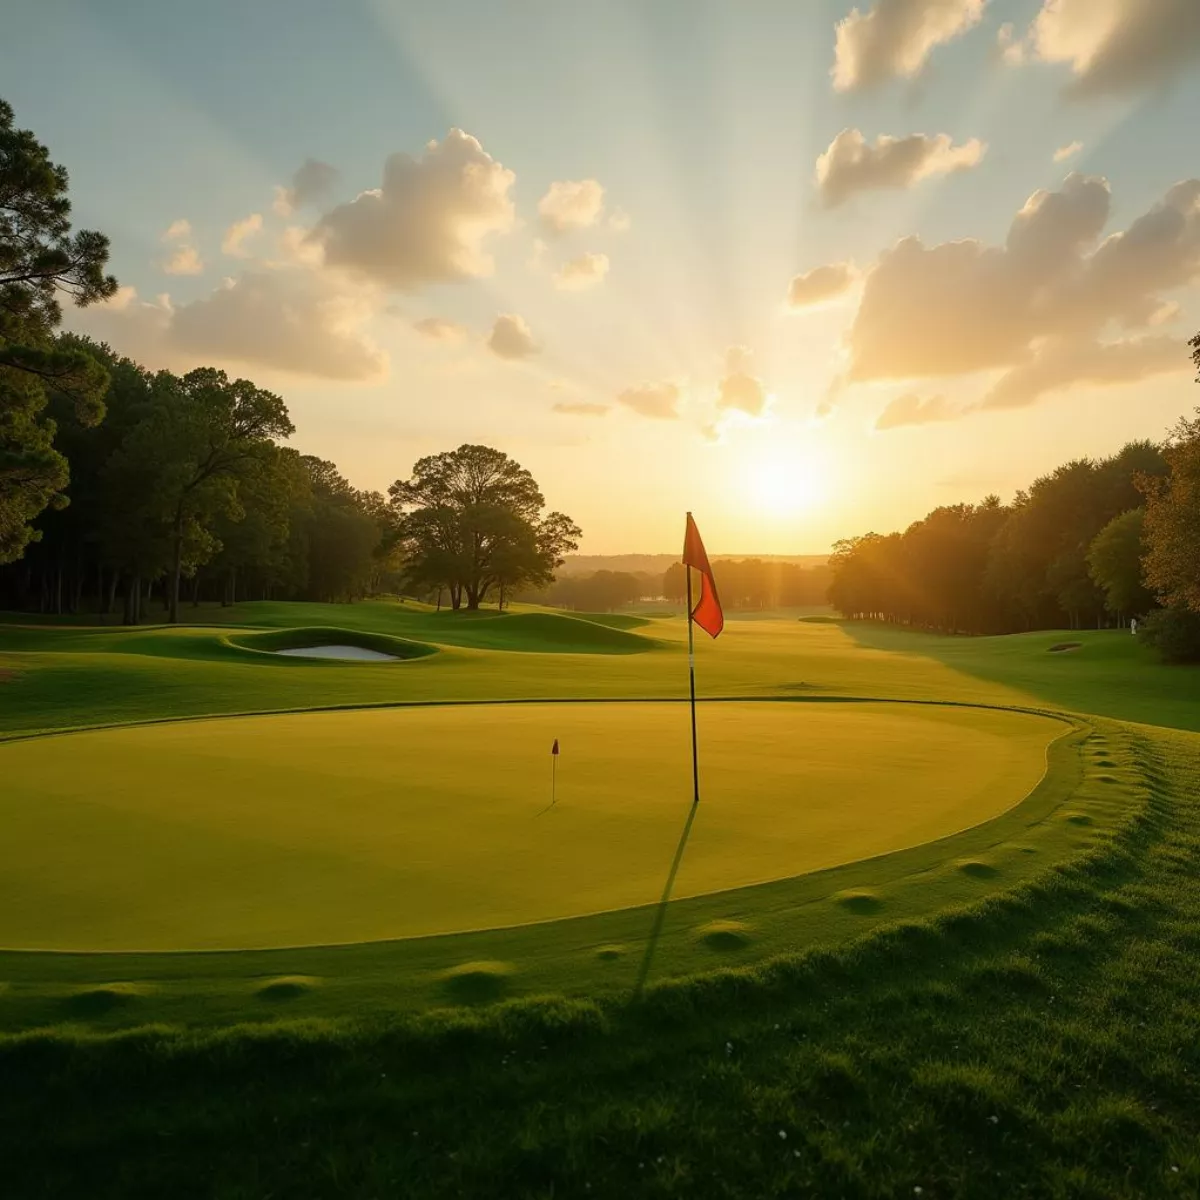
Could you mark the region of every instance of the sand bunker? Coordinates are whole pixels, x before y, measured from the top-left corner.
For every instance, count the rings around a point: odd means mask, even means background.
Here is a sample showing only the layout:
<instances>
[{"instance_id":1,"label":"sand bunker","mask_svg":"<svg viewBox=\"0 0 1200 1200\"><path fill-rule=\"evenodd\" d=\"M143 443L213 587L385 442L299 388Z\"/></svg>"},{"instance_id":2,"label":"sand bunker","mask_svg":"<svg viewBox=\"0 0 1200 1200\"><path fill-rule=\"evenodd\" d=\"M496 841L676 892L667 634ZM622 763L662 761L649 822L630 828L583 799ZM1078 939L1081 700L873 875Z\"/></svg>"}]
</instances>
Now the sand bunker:
<instances>
[{"instance_id":1,"label":"sand bunker","mask_svg":"<svg viewBox=\"0 0 1200 1200\"><path fill-rule=\"evenodd\" d=\"M349 645L323 645L281 650L273 652L281 655L303 657L355 660L364 661L399 661L398 656L387 654L361 647Z\"/></svg>"}]
</instances>

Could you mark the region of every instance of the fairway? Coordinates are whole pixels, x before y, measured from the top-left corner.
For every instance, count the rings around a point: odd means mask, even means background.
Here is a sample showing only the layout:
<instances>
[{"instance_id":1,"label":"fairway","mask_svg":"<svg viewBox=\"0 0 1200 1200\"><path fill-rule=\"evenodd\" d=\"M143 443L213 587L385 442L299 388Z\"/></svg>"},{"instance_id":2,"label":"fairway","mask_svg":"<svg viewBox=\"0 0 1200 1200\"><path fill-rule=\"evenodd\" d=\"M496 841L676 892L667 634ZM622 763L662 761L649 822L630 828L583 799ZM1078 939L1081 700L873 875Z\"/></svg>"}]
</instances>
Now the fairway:
<instances>
[{"instance_id":1,"label":"fairway","mask_svg":"<svg viewBox=\"0 0 1200 1200\"><path fill-rule=\"evenodd\" d=\"M35 739L1 746L0 946L11 949L174 950L332 944L507 926L651 903L658 899L691 805L687 707L660 702L430 706L181 722ZM1047 746L1065 727L1052 719L1008 711L934 705L778 702L707 702L699 712L705 790L673 894L681 898L788 877L920 844L984 822L1020 802L1043 777ZM561 741L556 805L550 805L552 739Z\"/></svg>"}]
</instances>

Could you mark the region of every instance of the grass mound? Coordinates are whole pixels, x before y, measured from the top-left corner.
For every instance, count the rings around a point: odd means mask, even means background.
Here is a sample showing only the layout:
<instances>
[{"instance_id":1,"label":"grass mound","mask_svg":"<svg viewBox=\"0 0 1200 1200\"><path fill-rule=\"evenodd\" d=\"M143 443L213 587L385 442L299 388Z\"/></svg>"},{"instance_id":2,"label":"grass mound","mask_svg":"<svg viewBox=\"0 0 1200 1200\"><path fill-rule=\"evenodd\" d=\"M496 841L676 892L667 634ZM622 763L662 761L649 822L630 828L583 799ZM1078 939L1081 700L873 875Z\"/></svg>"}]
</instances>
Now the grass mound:
<instances>
[{"instance_id":1,"label":"grass mound","mask_svg":"<svg viewBox=\"0 0 1200 1200\"><path fill-rule=\"evenodd\" d=\"M1049 652L1054 653L1062 653L1077 650L1082 647L1082 643L1076 641L1072 642L1062 642L1054 644L1049 647Z\"/></svg>"},{"instance_id":2,"label":"grass mound","mask_svg":"<svg viewBox=\"0 0 1200 1200\"><path fill-rule=\"evenodd\" d=\"M465 621L462 614L444 613L434 618L429 625L429 634L434 640L476 648L534 653L638 654L661 647L656 641L630 631L637 618L625 618L614 624L611 615L600 619L549 612L520 612L509 614L492 614Z\"/></svg>"},{"instance_id":3,"label":"grass mound","mask_svg":"<svg viewBox=\"0 0 1200 1200\"><path fill-rule=\"evenodd\" d=\"M607 944L596 949L595 957L602 961L614 961L623 957L626 953L626 946L618 944Z\"/></svg>"},{"instance_id":4,"label":"grass mound","mask_svg":"<svg viewBox=\"0 0 1200 1200\"><path fill-rule=\"evenodd\" d=\"M710 949L717 951L735 951L747 948L753 941L752 927L748 924L737 920L716 920L701 926L697 931L697 939Z\"/></svg>"},{"instance_id":5,"label":"grass mound","mask_svg":"<svg viewBox=\"0 0 1200 1200\"><path fill-rule=\"evenodd\" d=\"M233 634L225 639L228 644L239 649L273 654L285 650L295 650L326 645L348 645L385 654L401 660L418 658L437 653L436 647L427 644L373 632L332 627L300 627L287 629ZM273 661L284 663L300 661L307 665L333 662L339 665L385 665L389 664L358 663L353 660L293 659L286 657L279 657Z\"/></svg>"},{"instance_id":6,"label":"grass mound","mask_svg":"<svg viewBox=\"0 0 1200 1200\"><path fill-rule=\"evenodd\" d=\"M295 999L311 992L321 982L313 976L282 976L262 984L255 989L255 995L261 999L271 1001L285 1001Z\"/></svg>"},{"instance_id":7,"label":"grass mound","mask_svg":"<svg viewBox=\"0 0 1200 1200\"><path fill-rule=\"evenodd\" d=\"M471 1005L490 1003L500 999L507 993L511 977L517 972L513 964L497 961L467 962L444 972L440 976L443 993L456 1004Z\"/></svg>"},{"instance_id":8,"label":"grass mound","mask_svg":"<svg viewBox=\"0 0 1200 1200\"><path fill-rule=\"evenodd\" d=\"M872 891L862 889L841 892L834 897L836 903L843 909L854 914L864 916L877 914L883 907L884 901Z\"/></svg>"},{"instance_id":9,"label":"grass mound","mask_svg":"<svg viewBox=\"0 0 1200 1200\"><path fill-rule=\"evenodd\" d=\"M63 1006L69 1018L91 1020L130 1006L151 990L146 984L123 982L116 982L102 986L85 988L74 991L65 998Z\"/></svg>"},{"instance_id":10,"label":"grass mound","mask_svg":"<svg viewBox=\"0 0 1200 1200\"><path fill-rule=\"evenodd\" d=\"M966 860L958 863L957 867L960 872L972 878L981 879L992 879L999 874L998 868L987 862L976 860Z\"/></svg>"}]
</instances>

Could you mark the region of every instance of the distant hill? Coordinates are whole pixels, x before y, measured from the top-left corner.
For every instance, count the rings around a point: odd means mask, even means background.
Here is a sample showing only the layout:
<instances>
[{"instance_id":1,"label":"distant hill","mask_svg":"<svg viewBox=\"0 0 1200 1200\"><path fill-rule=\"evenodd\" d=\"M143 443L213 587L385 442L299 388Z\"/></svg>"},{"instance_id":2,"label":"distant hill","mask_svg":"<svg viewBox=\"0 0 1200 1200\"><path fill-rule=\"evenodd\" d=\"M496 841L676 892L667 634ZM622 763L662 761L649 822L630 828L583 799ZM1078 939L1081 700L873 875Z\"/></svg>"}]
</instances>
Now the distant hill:
<instances>
[{"instance_id":1,"label":"distant hill","mask_svg":"<svg viewBox=\"0 0 1200 1200\"><path fill-rule=\"evenodd\" d=\"M680 558L678 554L658 554L590 555L569 555L558 573L560 577L589 574L601 570L637 573L661 574ZM739 560L756 558L767 561L795 564L805 567L818 567L827 563L829 555L801 555L755 554L738 554L712 555L713 561Z\"/></svg>"}]
</instances>

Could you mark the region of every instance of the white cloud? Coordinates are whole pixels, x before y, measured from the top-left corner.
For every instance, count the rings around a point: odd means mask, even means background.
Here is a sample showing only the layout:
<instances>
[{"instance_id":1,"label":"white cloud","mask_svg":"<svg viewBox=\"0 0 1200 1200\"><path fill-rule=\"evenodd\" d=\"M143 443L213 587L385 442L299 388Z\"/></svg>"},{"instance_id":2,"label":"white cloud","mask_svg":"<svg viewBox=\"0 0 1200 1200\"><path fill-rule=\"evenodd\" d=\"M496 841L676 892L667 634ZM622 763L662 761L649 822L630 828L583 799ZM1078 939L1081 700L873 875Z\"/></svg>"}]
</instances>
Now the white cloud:
<instances>
[{"instance_id":1,"label":"white cloud","mask_svg":"<svg viewBox=\"0 0 1200 1200\"><path fill-rule=\"evenodd\" d=\"M726 374L719 383L717 408L724 411L736 410L753 417L761 416L765 413L770 399L761 380L750 373L751 367L751 353L743 347L733 347L728 351L726 359Z\"/></svg>"},{"instance_id":2,"label":"white cloud","mask_svg":"<svg viewBox=\"0 0 1200 1200\"><path fill-rule=\"evenodd\" d=\"M893 399L876 419L875 428L881 431L889 429L952 420L962 414L950 406L943 395L922 398L913 393L907 393Z\"/></svg>"},{"instance_id":3,"label":"white cloud","mask_svg":"<svg viewBox=\"0 0 1200 1200\"><path fill-rule=\"evenodd\" d=\"M1067 91L1076 95L1117 94L1158 87L1200 61L1200 4L1195 0L1044 0L1028 36L1035 54L1044 61L1068 63L1073 77Z\"/></svg>"},{"instance_id":4,"label":"white cloud","mask_svg":"<svg viewBox=\"0 0 1200 1200\"><path fill-rule=\"evenodd\" d=\"M609 270L609 260L606 255L597 253L585 253L563 264L555 274L555 286L560 290L584 290L595 286L602 282Z\"/></svg>"},{"instance_id":5,"label":"white cloud","mask_svg":"<svg viewBox=\"0 0 1200 1200\"><path fill-rule=\"evenodd\" d=\"M604 187L593 178L580 181L554 181L538 203L537 210L543 230L552 236L593 226L601 219L604 203Z\"/></svg>"},{"instance_id":6,"label":"white cloud","mask_svg":"<svg viewBox=\"0 0 1200 1200\"><path fill-rule=\"evenodd\" d=\"M196 275L203 272L204 264L199 252L191 240L193 231L189 220L182 218L175 220L165 229L160 238L161 242L172 248L169 257L161 263L162 271L172 275Z\"/></svg>"},{"instance_id":7,"label":"white cloud","mask_svg":"<svg viewBox=\"0 0 1200 1200\"><path fill-rule=\"evenodd\" d=\"M632 222L630 215L623 209L617 208L611 215L608 220L608 226L613 232L622 233L626 232L631 228Z\"/></svg>"},{"instance_id":8,"label":"white cloud","mask_svg":"<svg viewBox=\"0 0 1200 1200\"><path fill-rule=\"evenodd\" d=\"M1082 149L1082 142L1076 140L1057 149L1052 156L1055 163L1061 163L1078 154Z\"/></svg>"},{"instance_id":9,"label":"white cloud","mask_svg":"<svg viewBox=\"0 0 1200 1200\"><path fill-rule=\"evenodd\" d=\"M673 419L679 416L678 405L681 395L679 387L674 382L667 381L659 383L648 383L626 389L616 397L619 403L642 416L660 419Z\"/></svg>"},{"instance_id":10,"label":"white cloud","mask_svg":"<svg viewBox=\"0 0 1200 1200\"><path fill-rule=\"evenodd\" d=\"M916 134L900 138L883 135L870 144L858 129L843 129L816 162L816 179L820 196L825 207L836 207L860 191L887 188L906 188L929 176L955 172L976 166L984 155L987 146L975 137L955 147L947 133L931 136Z\"/></svg>"},{"instance_id":11,"label":"white cloud","mask_svg":"<svg viewBox=\"0 0 1200 1200\"><path fill-rule=\"evenodd\" d=\"M329 193L339 174L336 168L326 163L309 158L293 174L291 187L276 187L273 208L279 216L290 217L297 208L322 199Z\"/></svg>"},{"instance_id":12,"label":"white cloud","mask_svg":"<svg viewBox=\"0 0 1200 1200\"><path fill-rule=\"evenodd\" d=\"M302 270L248 270L197 301L176 307L165 294L152 303L140 301L134 288L123 288L111 300L77 311L72 322L76 328L108 341L148 367L181 370L205 364L257 366L288 375L348 381L375 381L387 376L388 357L361 332L360 325L374 313L371 295L360 289L352 294L339 288L324 273Z\"/></svg>"},{"instance_id":13,"label":"white cloud","mask_svg":"<svg viewBox=\"0 0 1200 1200\"><path fill-rule=\"evenodd\" d=\"M202 273L204 269L204 263L197 249L191 245L178 245L169 258L163 262L162 268L165 273L172 275L196 275Z\"/></svg>"},{"instance_id":14,"label":"white cloud","mask_svg":"<svg viewBox=\"0 0 1200 1200\"><path fill-rule=\"evenodd\" d=\"M515 314L503 314L497 317L487 343L489 347L498 357L509 360L518 360L537 354L540 350L529 327L523 318Z\"/></svg>"},{"instance_id":15,"label":"white cloud","mask_svg":"<svg viewBox=\"0 0 1200 1200\"><path fill-rule=\"evenodd\" d=\"M1177 184L1126 229L1100 240L1110 212L1110 188L1103 178L1071 174L1058 191L1037 191L1015 216L1002 247L966 240L926 247L918 237L905 238L884 254L866 277L862 299L849 337L850 381L945 377L990 370L1005 370L985 400L988 407L1013 407L1078 382L1122 382L1189 366L1183 343L1159 337L1131 336L1171 316L1171 304L1163 294L1200 280L1200 179Z\"/></svg>"},{"instance_id":16,"label":"white cloud","mask_svg":"<svg viewBox=\"0 0 1200 1200\"><path fill-rule=\"evenodd\" d=\"M1024 43L1016 38L1013 24L1009 22L1001 25L997 33L997 48L1001 61L1010 66L1016 66L1022 64L1027 58L1027 49Z\"/></svg>"},{"instance_id":17,"label":"white cloud","mask_svg":"<svg viewBox=\"0 0 1200 1200\"><path fill-rule=\"evenodd\" d=\"M448 343L458 343L464 341L468 332L466 328L460 324L448 319L439 317L429 317L413 322L413 328L424 336L433 340Z\"/></svg>"},{"instance_id":18,"label":"white cloud","mask_svg":"<svg viewBox=\"0 0 1200 1200\"><path fill-rule=\"evenodd\" d=\"M244 243L248 238L261 231L263 224L262 214L254 213L241 220L231 224L225 232L222 241L222 253L228 256L242 258L250 256L245 248Z\"/></svg>"},{"instance_id":19,"label":"white cloud","mask_svg":"<svg viewBox=\"0 0 1200 1200\"><path fill-rule=\"evenodd\" d=\"M323 245L326 265L340 267L388 286L408 291L428 283L458 281L492 274L494 263L484 244L490 236L507 233L514 225L514 208L509 193L516 176L490 157L475 138L454 128L442 142L430 141L419 159L397 152L385 162L382 187L361 193L354 201L336 207L321 218L311 236Z\"/></svg>"},{"instance_id":20,"label":"white cloud","mask_svg":"<svg viewBox=\"0 0 1200 1200\"><path fill-rule=\"evenodd\" d=\"M960 36L980 21L987 0L878 0L865 12L855 8L836 26L835 62L832 71L834 87L840 91L871 88L894 78L914 78L922 72L931 53L935 48Z\"/></svg>"},{"instance_id":21,"label":"white cloud","mask_svg":"<svg viewBox=\"0 0 1200 1200\"><path fill-rule=\"evenodd\" d=\"M788 293L788 305L795 310L819 306L845 293L852 285L857 277L854 268L848 261L815 267L806 273L796 275L790 282Z\"/></svg>"}]
</instances>

